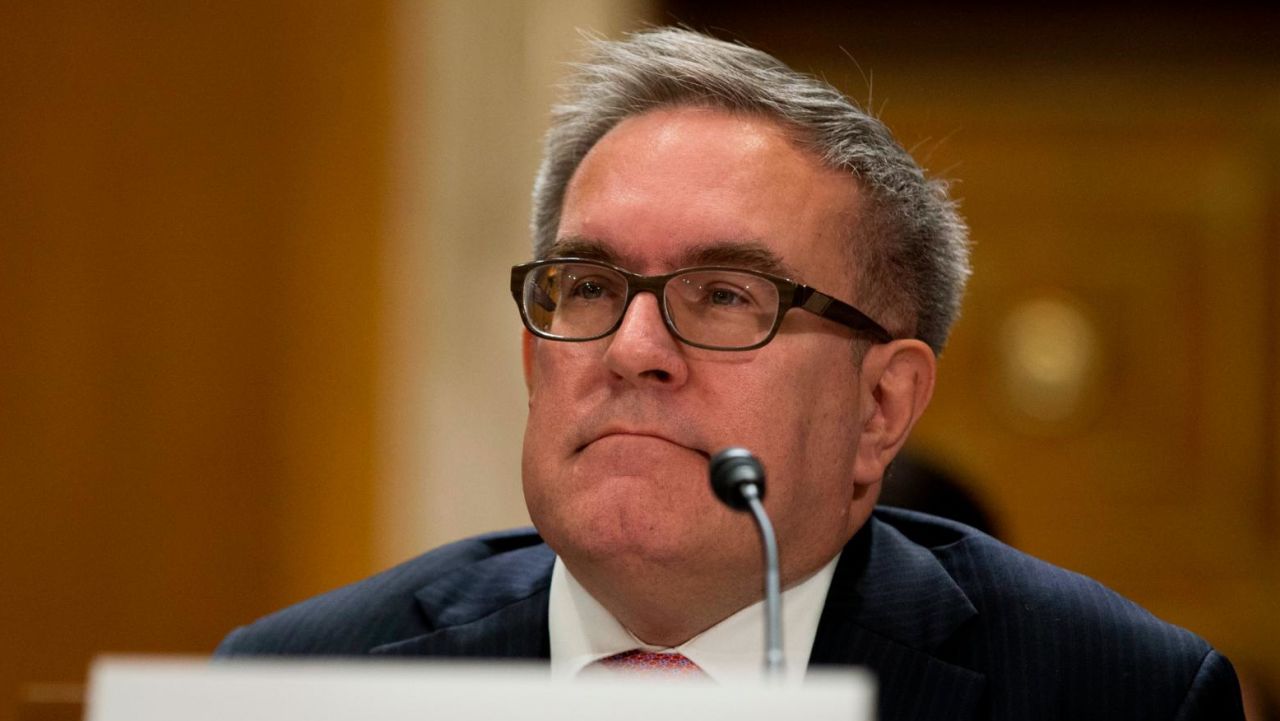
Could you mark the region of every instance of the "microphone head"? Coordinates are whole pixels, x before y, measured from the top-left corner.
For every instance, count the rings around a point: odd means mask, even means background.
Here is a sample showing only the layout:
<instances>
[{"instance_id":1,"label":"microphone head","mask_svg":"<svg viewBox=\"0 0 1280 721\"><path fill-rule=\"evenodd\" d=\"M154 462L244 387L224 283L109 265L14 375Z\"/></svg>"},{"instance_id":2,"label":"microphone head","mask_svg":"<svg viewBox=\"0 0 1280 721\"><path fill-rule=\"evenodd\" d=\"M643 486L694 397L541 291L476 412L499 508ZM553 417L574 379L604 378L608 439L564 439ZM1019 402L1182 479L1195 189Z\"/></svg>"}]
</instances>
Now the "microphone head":
<instances>
[{"instance_id":1,"label":"microphone head","mask_svg":"<svg viewBox=\"0 0 1280 721\"><path fill-rule=\"evenodd\" d=\"M716 496L729 507L738 510L747 510L748 504L742 493L742 487L746 485L755 485L758 491L758 497L763 500L765 493L765 472L759 460L747 449L739 447L731 447L720 451L712 456L709 462L709 473L711 486Z\"/></svg>"}]
</instances>

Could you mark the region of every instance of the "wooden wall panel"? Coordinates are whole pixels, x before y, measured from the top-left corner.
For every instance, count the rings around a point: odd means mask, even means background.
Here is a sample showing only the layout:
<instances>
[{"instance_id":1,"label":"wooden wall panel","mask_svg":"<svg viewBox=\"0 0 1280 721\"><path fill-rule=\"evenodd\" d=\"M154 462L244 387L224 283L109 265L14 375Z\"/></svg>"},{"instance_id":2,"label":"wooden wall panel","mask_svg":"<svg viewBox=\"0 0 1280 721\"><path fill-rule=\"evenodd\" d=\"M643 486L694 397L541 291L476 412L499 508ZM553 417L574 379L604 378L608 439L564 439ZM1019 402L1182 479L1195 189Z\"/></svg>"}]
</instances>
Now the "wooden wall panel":
<instances>
[{"instance_id":1,"label":"wooden wall panel","mask_svg":"<svg viewBox=\"0 0 1280 721\"><path fill-rule=\"evenodd\" d=\"M0 391L0 719L11 720L23 683L80 681L91 655L100 652L207 652L235 624L371 570L373 362L387 117L385 9L381 3L311 4L280 1L229 6L156 3L4 3L0 10L0 97Z\"/></svg>"}]
</instances>

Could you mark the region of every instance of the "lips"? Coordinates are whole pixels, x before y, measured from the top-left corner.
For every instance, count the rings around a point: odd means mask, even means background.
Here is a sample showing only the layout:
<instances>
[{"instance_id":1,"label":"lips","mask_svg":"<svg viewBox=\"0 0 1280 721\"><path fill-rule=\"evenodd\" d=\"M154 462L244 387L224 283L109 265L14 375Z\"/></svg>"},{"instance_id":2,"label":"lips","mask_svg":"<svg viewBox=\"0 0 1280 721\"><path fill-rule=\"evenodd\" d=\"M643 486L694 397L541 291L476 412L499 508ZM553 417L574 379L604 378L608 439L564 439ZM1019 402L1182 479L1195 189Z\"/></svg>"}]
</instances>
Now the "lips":
<instances>
[{"instance_id":1,"label":"lips","mask_svg":"<svg viewBox=\"0 0 1280 721\"><path fill-rule=\"evenodd\" d=\"M575 452L581 452L593 443L606 439L630 437L654 439L675 445L693 452L709 460L710 454L696 445L673 438L671 434L662 431L647 429L617 428L607 428L602 432L595 434L586 442L577 447Z\"/></svg>"}]
</instances>

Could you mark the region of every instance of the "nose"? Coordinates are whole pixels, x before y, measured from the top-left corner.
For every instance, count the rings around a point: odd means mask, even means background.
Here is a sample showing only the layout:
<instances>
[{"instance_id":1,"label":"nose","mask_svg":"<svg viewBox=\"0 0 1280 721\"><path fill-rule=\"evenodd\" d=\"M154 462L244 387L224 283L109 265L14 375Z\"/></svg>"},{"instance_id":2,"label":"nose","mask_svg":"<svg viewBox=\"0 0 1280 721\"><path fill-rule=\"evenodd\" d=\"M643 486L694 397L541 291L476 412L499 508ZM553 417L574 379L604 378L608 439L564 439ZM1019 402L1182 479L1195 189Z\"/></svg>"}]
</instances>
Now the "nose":
<instances>
[{"instance_id":1,"label":"nose","mask_svg":"<svg viewBox=\"0 0 1280 721\"><path fill-rule=\"evenodd\" d=\"M658 299L653 293L643 292L636 295L625 312L619 328L607 339L609 344L604 359L607 367L617 376L636 385L657 385L672 388L682 386L687 379L688 371L683 344L672 335L664 321Z\"/></svg>"}]
</instances>

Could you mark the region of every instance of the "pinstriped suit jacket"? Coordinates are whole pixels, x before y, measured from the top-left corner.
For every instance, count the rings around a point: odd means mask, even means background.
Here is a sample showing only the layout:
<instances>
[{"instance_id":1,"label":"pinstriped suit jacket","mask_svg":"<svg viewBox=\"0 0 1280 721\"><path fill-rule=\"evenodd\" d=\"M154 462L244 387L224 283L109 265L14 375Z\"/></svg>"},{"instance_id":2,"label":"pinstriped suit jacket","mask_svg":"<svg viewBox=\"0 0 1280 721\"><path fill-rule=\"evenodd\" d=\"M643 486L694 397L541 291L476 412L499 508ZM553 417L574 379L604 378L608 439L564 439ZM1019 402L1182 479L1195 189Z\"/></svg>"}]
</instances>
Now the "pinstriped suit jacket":
<instances>
[{"instance_id":1,"label":"pinstriped suit jacket","mask_svg":"<svg viewBox=\"0 0 1280 721\"><path fill-rule=\"evenodd\" d=\"M880 717L883 721L996 719L1081 721L1086 719L1243 720L1238 683L1230 662L1197 636L1159 620L1096 582L1031 558L965 526L917 513L881 508L847 546L835 573L811 655L811 666L860 665L873 669L880 682ZM218 655L426 656L543 659L549 657L548 604L553 552L529 529L477 537L440 548L371 578L299 604L236 630L219 646Z\"/></svg>"}]
</instances>

